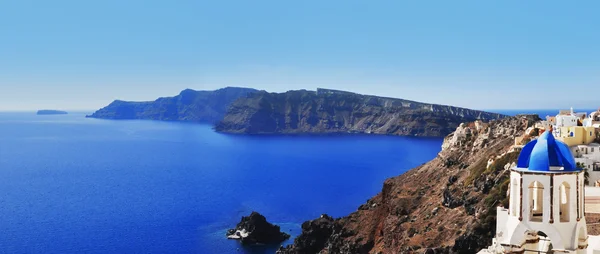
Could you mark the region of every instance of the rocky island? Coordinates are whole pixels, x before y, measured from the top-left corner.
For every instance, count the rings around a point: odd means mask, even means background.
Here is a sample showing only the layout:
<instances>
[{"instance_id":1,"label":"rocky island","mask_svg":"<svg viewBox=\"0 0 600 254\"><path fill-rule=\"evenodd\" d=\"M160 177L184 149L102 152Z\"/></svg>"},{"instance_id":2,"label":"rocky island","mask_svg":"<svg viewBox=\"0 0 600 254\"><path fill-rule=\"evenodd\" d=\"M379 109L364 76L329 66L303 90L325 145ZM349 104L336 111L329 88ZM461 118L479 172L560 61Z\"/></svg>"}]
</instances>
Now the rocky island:
<instances>
[{"instance_id":1,"label":"rocky island","mask_svg":"<svg viewBox=\"0 0 600 254\"><path fill-rule=\"evenodd\" d=\"M55 110L39 110L38 112L37 110L37 115L62 115L67 114L69 113L65 111Z\"/></svg>"},{"instance_id":2,"label":"rocky island","mask_svg":"<svg viewBox=\"0 0 600 254\"><path fill-rule=\"evenodd\" d=\"M222 119L230 104L237 99L248 95L258 90L247 88L227 87L213 91L197 91L189 89L184 90L178 96L159 98L155 101L143 102L132 102L116 100L107 106L86 117L106 119L139 119L154 120L173 121L202 122L213 123Z\"/></svg>"},{"instance_id":3,"label":"rocky island","mask_svg":"<svg viewBox=\"0 0 600 254\"><path fill-rule=\"evenodd\" d=\"M215 129L220 132L251 134L267 134L280 133L287 134L310 133L360 133L394 135L442 137L450 133L463 122L479 120L487 121L506 117L500 114L449 106L424 103L406 100L357 94L349 92L326 89L319 89L315 91L300 90L281 93L271 93L260 91L234 101L222 120L216 124Z\"/></svg>"},{"instance_id":4,"label":"rocky island","mask_svg":"<svg viewBox=\"0 0 600 254\"><path fill-rule=\"evenodd\" d=\"M259 244L278 244L290 238L289 234L280 231L280 227L269 223L264 216L256 212L252 212L249 216L243 216L240 223L238 223L235 229L231 229L226 233L227 238L239 240L244 244L248 245Z\"/></svg>"},{"instance_id":5,"label":"rocky island","mask_svg":"<svg viewBox=\"0 0 600 254\"><path fill-rule=\"evenodd\" d=\"M442 137L452 132L460 123L477 120L486 121L503 118L505 115L457 107L425 103L407 100L358 94L349 92L327 89L290 91L283 93L271 93L248 88L227 87L213 91L198 91L187 89L176 96L162 98L148 102L131 102L118 100L86 117L109 119L140 119L170 121L205 122L215 124L214 129L219 132L245 134L304 134L349 133L395 135L431 137Z\"/></svg>"},{"instance_id":6,"label":"rocky island","mask_svg":"<svg viewBox=\"0 0 600 254\"><path fill-rule=\"evenodd\" d=\"M442 150L435 159L403 174L385 181L381 192L347 216L335 219L326 215L302 224L302 234L295 239L294 244L280 249L278 254L325 253L474 253L490 244L495 233L496 207L500 205L508 206L507 190L509 179L509 168L518 158L518 148L515 144L515 136L526 139L539 135L532 126L541 119L536 115L521 115L492 121L488 123L473 122L461 125L444 140Z\"/></svg>"}]
</instances>

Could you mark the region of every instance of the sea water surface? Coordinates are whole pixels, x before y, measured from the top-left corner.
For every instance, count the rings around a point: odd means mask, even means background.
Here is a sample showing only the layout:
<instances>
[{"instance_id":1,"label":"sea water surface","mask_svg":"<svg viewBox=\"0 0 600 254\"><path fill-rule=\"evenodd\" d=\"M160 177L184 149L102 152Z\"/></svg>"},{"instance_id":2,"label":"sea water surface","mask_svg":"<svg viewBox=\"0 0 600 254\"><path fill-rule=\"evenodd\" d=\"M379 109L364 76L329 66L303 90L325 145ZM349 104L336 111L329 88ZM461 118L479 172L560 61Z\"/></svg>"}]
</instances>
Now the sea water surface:
<instances>
[{"instance_id":1,"label":"sea water surface","mask_svg":"<svg viewBox=\"0 0 600 254\"><path fill-rule=\"evenodd\" d=\"M238 242L225 239L225 231L235 226L243 215L257 210L293 236L299 235L301 223L326 213L335 217L345 216L381 190L383 181L389 177L398 175L435 157L440 148L443 139L361 135L307 136L251 136L218 134L208 125L150 121L116 121L85 118L83 113L66 115L37 116L33 113L0 113L0 253L273 253L276 247L244 248Z\"/></svg>"}]
</instances>

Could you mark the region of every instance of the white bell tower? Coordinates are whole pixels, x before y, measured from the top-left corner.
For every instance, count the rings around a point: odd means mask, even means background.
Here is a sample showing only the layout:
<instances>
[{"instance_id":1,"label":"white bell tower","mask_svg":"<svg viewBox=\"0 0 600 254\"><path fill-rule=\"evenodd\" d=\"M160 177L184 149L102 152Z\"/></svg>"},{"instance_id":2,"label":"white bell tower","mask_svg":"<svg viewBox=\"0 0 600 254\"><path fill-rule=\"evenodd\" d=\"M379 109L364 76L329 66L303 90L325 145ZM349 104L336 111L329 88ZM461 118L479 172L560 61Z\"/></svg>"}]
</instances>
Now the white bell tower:
<instances>
[{"instance_id":1,"label":"white bell tower","mask_svg":"<svg viewBox=\"0 0 600 254\"><path fill-rule=\"evenodd\" d=\"M584 209L584 171L577 168L575 161L567 145L559 141L555 140L551 129L542 134L539 138L528 143L523 149L519 157L517 166L511 170L510 179L510 201L508 209L498 208L496 242L501 245L506 252L515 252L534 253L552 250L564 253L587 253L588 239Z\"/></svg>"}]
</instances>

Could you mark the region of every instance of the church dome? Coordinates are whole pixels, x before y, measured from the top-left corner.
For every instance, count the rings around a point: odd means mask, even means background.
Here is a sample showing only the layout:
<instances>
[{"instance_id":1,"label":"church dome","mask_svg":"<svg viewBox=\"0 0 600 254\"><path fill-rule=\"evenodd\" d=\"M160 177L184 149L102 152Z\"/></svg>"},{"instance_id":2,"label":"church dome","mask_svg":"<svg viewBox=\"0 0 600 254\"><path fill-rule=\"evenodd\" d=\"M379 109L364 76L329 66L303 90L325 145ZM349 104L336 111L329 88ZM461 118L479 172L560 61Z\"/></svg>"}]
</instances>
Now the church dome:
<instances>
[{"instance_id":1,"label":"church dome","mask_svg":"<svg viewBox=\"0 0 600 254\"><path fill-rule=\"evenodd\" d=\"M533 140L523 147L518 160L517 167L520 168L526 168L533 171L545 171L556 170L575 171L579 170L576 166L575 160L568 146L564 143L555 139L551 132L553 131L551 130L543 133L537 140Z\"/></svg>"}]
</instances>

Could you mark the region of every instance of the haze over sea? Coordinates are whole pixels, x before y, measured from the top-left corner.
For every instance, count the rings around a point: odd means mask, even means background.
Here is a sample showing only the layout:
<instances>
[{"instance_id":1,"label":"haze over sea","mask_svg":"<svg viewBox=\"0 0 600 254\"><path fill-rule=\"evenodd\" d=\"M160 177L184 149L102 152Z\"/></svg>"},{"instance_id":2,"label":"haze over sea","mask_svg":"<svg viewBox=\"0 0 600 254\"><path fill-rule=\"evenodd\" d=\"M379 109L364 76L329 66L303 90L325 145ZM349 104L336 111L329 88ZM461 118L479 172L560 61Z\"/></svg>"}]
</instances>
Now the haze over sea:
<instances>
[{"instance_id":1,"label":"haze over sea","mask_svg":"<svg viewBox=\"0 0 600 254\"><path fill-rule=\"evenodd\" d=\"M0 253L273 253L275 247L243 248L237 242L225 239L225 230L234 227L240 217L256 210L288 232L294 237L300 233L300 224L324 213L337 217L348 214L381 190L383 180L398 175L435 157L440 149L442 138L423 138L359 135L297 136L246 136L215 133L210 125L149 121L113 121L84 118L84 113L55 116L41 116L23 112L19 113L0 113L0 200ZM558 111L550 111L536 111L544 116ZM503 111L509 114L527 111Z\"/></svg>"}]
</instances>

